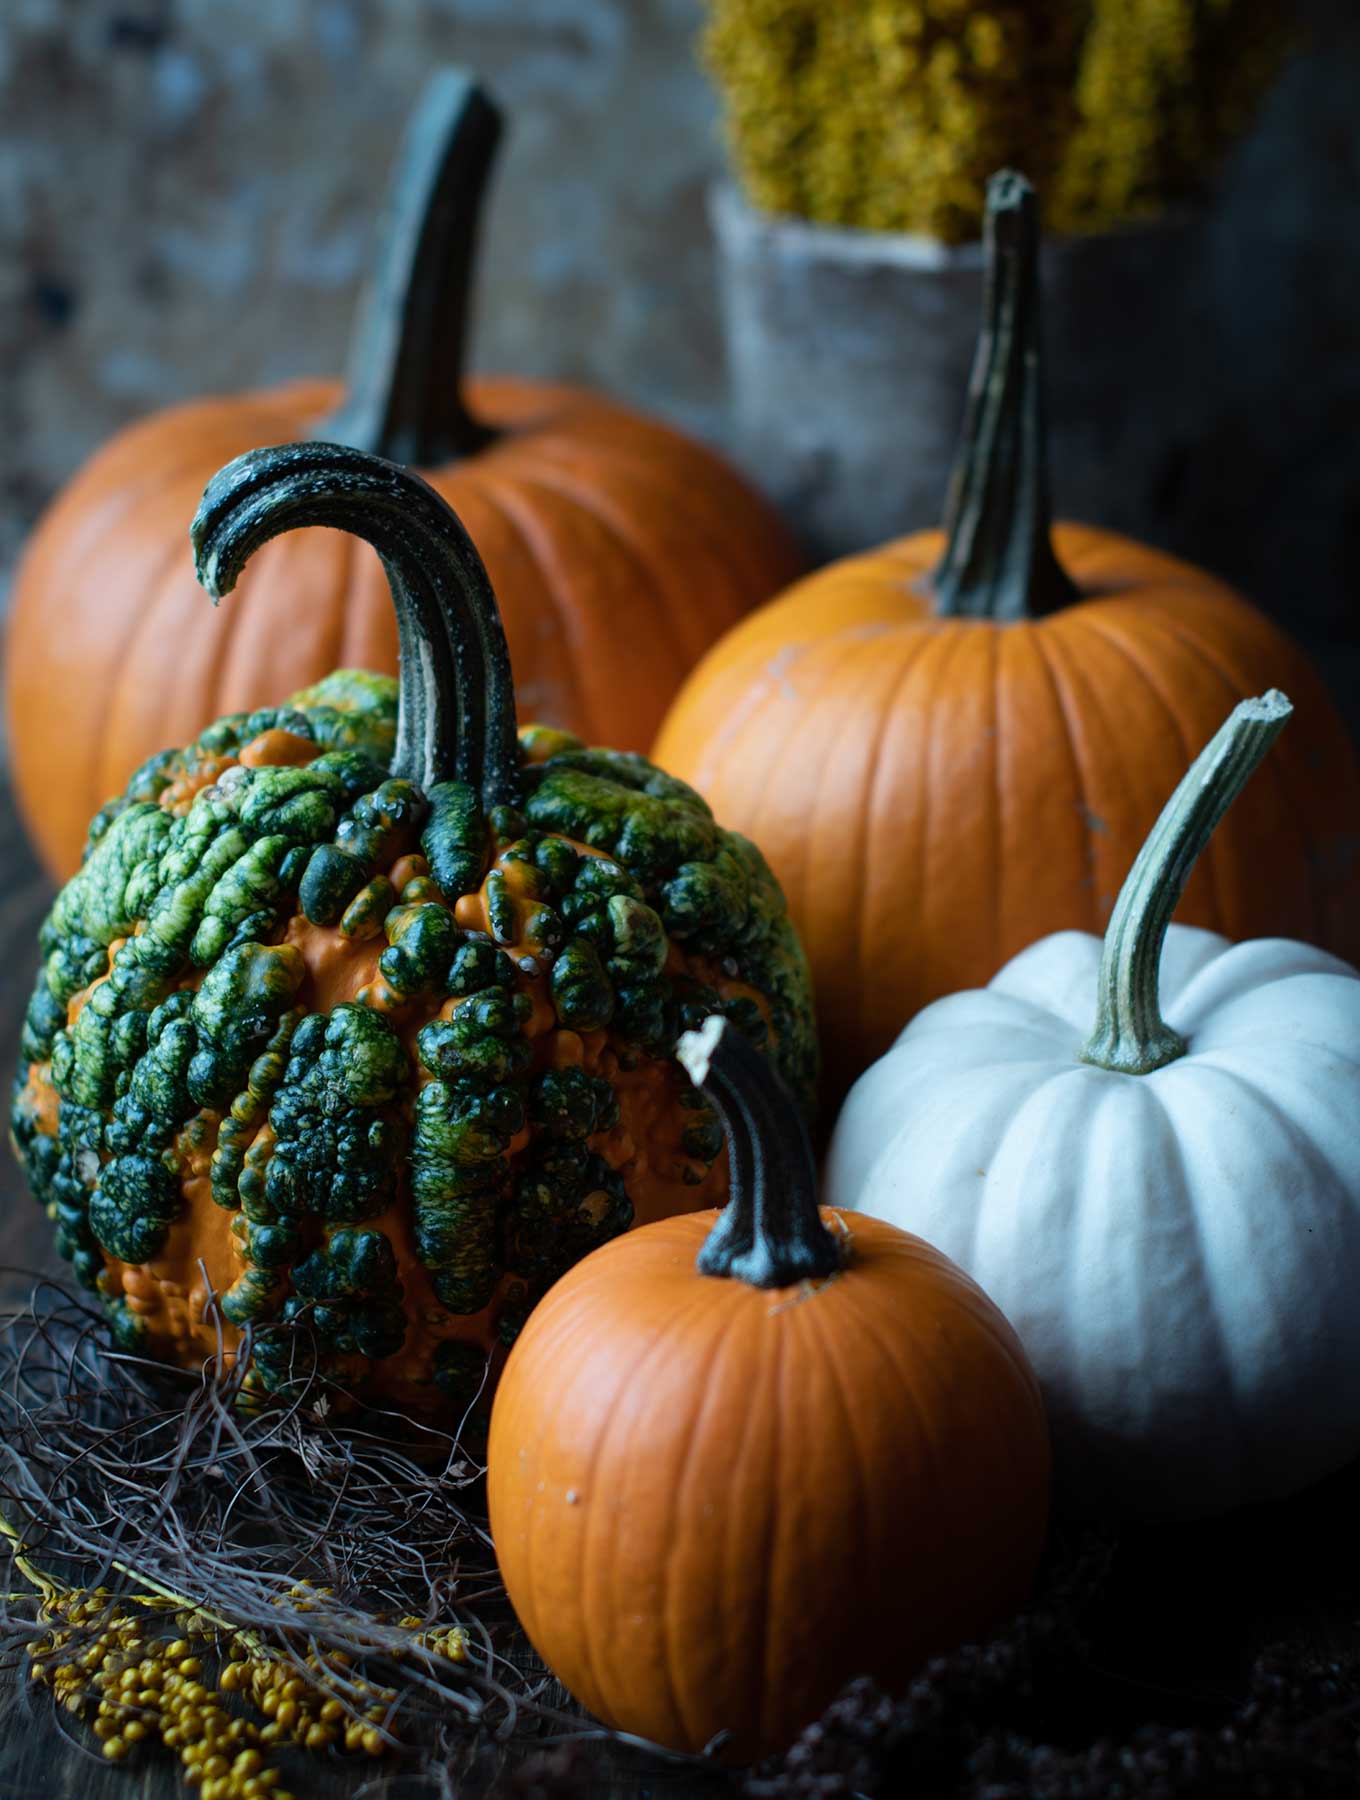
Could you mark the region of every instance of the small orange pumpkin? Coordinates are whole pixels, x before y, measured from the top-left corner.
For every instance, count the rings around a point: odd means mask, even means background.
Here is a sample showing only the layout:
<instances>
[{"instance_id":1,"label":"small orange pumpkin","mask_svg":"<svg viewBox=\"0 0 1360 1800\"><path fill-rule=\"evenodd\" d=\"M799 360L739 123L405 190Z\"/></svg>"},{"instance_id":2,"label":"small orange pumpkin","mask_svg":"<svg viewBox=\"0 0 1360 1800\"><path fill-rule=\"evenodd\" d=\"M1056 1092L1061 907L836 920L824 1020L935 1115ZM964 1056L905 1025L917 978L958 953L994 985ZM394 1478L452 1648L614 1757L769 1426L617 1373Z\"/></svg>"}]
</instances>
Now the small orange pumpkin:
<instances>
[{"instance_id":1,"label":"small orange pumpkin","mask_svg":"<svg viewBox=\"0 0 1360 1800\"><path fill-rule=\"evenodd\" d=\"M52 873L64 878L78 865L89 818L149 755L192 738L219 716L278 703L341 664L395 674L398 642L377 557L338 532L270 546L248 573L236 606L205 623L182 525L217 467L257 444L323 438L417 467L468 524L501 598L524 713L594 741L645 751L683 675L721 632L799 572L792 541L772 509L713 453L660 424L579 388L508 378L462 380L463 341L480 197L499 134L499 113L466 74L446 70L433 80L411 124L392 188L384 243L350 353L348 386L315 380L173 407L121 431L88 462L38 523L16 577L7 652L6 699L16 792L30 831Z\"/></svg>"},{"instance_id":2,"label":"small orange pumpkin","mask_svg":"<svg viewBox=\"0 0 1360 1800\"><path fill-rule=\"evenodd\" d=\"M1297 731L1223 827L1188 884L1179 918L1234 938L1276 934L1311 941L1354 962L1360 955L1360 769L1345 728L1305 655L1256 609L1204 572L1106 531L1049 523L1039 364L1038 226L1033 192L1019 176L1000 175L990 189L987 232L991 271L983 330L945 532L924 531L816 573L736 627L710 651L683 687L652 750L655 761L700 789L725 821L759 841L781 883L814 971L829 1101L886 1049L913 1013L942 994L984 985L1004 962L1038 937L1065 928L1102 932L1126 871L1180 773L1237 701L1278 683L1297 702Z\"/></svg>"},{"instance_id":3,"label":"small orange pumpkin","mask_svg":"<svg viewBox=\"0 0 1360 1800\"><path fill-rule=\"evenodd\" d=\"M575 1696L609 1724L693 1753L727 1732L726 1752L746 1759L782 1748L859 1671L899 1690L931 1654L983 1632L1023 1601L1036 1565L1047 1515L1050 1448L1036 1379L1009 1324L968 1276L922 1241L860 1214L818 1210L815 1169L798 1109L750 1046L715 1018L680 1040L679 1058L725 1123L732 1180L727 1208L653 1223L594 1252L559 1281L535 1311L509 1358L493 1408L488 1451L488 1506L498 1559L513 1604L534 1646Z\"/></svg>"}]
</instances>

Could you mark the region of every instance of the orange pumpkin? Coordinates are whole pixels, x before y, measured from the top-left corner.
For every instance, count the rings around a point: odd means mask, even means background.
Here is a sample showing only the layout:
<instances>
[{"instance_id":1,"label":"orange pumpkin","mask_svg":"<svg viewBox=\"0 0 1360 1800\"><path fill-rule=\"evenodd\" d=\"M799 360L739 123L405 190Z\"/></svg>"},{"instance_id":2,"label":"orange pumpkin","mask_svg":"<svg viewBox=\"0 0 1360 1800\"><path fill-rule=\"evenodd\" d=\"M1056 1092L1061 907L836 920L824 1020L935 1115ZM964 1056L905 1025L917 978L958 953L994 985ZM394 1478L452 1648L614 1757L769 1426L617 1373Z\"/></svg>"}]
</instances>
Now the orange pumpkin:
<instances>
[{"instance_id":1,"label":"orange pumpkin","mask_svg":"<svg viewBox=\"0 0 1360 1800\"><path fill-rule=\"evenodd\" d=\"M986 1631L1024 1599L1038 1558L1049 1502L1049 1441L1036 1379L1009 1324L967 1275L922 1241L860 1214L818 1210L815 1170L798 1110L751 1047L714 1018L681 1040L680 1059L725 1122L733 1184L726 1209L653 1223L589 1255L548 1292L511 1353L493 1407L488 1453L488 1499L493 1538L510 1598L532 1643L571 1692L610 1725L695 1753L727 1731L726 1754L749 1758L779 1749L860 1671L899 1691L929 1655Z\"/></svg>"},{"instance_id":2,"label":"orange pumpkin","mask_svg":"<svg viewBox=\"0 0 1360 1800\"><path fill-rule=\"evenodd\" d=\"M1060 524L1050 538L1039 369L1038 227L1033 193L1019 176L998 176L988 194L989 295L945 532L926 531L829 566L739 624L710 651L683 688L654 745L654 759L701 790L727 822L757 839L777 873L813 966L829 1099L882 1053L914 1013L941 994L984 985L1003 963L1037 937L1066 927L1101 933L1126 871L1170 790L1234 702L1279 684L1296 700L1297 728L1192 874L1178 917L1234 938L1276 934L1311 941L1354 961L1360 953L1360 770L1345 728L1305 655L1259 612L1217 580L1169 556L1097 529Z\"/></svg>"},{"instance_id":3,"label":"orange pumpkin","mask_svg":"<svg viewBox=\"0 0 1360 1800\"><path fill-rule=\"evenodd\" d=\"M7 705L15 787L28 826L52 873L65 877L77 866L89 817L151 753L192 738L219 715L276 703L341 664L395 673L397 638L376 557L337 532L271 546L251 570L235 608L205 624L183 529L209 476L223 463L256 444L325 437L420 468L469 525L500 595L525 713L595 741L645 751L681 678L718 634L799 572L792 541L772 510L716 455L657 423L582 389L510 378L462 380L461 359L478 205L500 127L497 112L467 77L450 70L434 79L412 123L392 191L385 242L351 351L348 389L320 380L177 406L123 430L86 465L38 523L16 578L7 657Z\"/></svg>"}]
</instances>

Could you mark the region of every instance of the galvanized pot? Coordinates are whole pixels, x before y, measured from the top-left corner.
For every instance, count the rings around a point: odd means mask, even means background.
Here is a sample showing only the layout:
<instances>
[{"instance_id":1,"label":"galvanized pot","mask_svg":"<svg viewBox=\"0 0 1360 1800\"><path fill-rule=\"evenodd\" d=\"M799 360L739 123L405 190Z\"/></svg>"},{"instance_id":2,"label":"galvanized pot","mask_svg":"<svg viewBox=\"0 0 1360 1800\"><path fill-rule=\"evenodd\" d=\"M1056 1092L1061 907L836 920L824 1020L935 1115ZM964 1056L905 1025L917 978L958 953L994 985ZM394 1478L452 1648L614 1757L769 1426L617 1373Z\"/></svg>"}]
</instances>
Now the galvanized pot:
<instances>
[{"instance_id":1,"label":"galvanized pot","mask_svg":"<svg viewBox=\"0 0 1360 1800\"><path fill-rule=\"evenodd\" d=\"M982 245L948 246L930 238L831 227L756 212L730 184L711 194L738 457L781 505L817 557L838 556L938 521L959 430L982 309ZM1183 469L1209 404L1201 334L1207 327L1204 285L1196 276L1203 238L1191 216L1108 234L1045 243L1042 258L1051 468L1056 512L1162 543L1173 541Z\"/></svg>"}]
</instances>

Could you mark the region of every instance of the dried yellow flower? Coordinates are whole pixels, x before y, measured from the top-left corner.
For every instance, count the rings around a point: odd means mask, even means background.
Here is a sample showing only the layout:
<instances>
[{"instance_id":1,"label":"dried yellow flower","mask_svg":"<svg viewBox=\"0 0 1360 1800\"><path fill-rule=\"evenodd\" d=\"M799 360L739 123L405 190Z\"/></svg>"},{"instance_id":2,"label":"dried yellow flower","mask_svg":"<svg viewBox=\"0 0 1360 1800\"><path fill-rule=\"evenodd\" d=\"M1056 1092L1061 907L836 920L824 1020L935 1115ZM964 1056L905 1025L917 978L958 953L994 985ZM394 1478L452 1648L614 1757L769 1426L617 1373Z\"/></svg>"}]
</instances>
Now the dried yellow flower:
<instances>
[{"instance_id":1,"label":"dried yellow flower","mask_svg":"<svg viewBox=\"0 0 1360 1800\"><path fill-rule=\"evenodd\" d=\"M92 1730L107 1761L123 1762L144 1742L159 1741L179 1757L184 1782L199 1789L199 1800L290 1800L267 1753L287 1740L316 1753L338 1745L379 1758L395 1745L383 1728L397 1691L352 1675L353 1659L347 1652L297 1644L289 1654L163 1590L115 1597L104 1587L89 1592L65 1586L31 1562L14 1527L0 1514L0 1538L10 1543L12 1564L40 1594L38 1617L46 1631L27 1644L31 1680L47 1685L65 1708L77 1715L93 1713ZM460 1624L426 1623L413 1615L400 1622L412 1628L408 1648L459 1663L467 1658L468 1632ZM278 1598L296 1611L307 1611L332 1589L299 1582ZM263 1725L226 1708L227 1696L240 1696L269 1722ZM205 1656L217 1664L216 1687L204 1684Z\"/></svg>"},{"instance_id":2,"label":"dried yellow flower","mask_svg":"<svg viewBox=\"0 0 1360 1800\"><path fill-rule=\"evenodd\" d=\"M987 177L1000 166L1022 168L1046 196L1047 224L1058 232L1092 232L1155 214L1193 191L1244 123L1281 63L1289 34L1286 0L858 0L710 0L705 55L725 98L727 137L741 181L758 207L842 225L926 233L953 242L976 237Z\"/></svg>"}]
</instances>

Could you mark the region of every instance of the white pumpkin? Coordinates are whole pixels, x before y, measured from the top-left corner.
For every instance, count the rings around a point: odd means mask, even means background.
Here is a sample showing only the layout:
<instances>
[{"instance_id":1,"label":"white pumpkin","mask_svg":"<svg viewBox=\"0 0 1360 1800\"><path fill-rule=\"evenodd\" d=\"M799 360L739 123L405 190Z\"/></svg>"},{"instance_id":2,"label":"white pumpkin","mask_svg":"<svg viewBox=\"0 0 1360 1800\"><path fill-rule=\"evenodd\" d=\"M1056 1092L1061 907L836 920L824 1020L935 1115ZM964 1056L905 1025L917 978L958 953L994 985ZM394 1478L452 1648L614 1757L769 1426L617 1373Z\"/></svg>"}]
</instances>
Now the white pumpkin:
<instances>
[{"instance_id":1,"label":"white pumpkin","mask_svg":"<svg viewBox=\"0 0 1360 1800\"><path fill-rule=\"evenodd\" d=\"M923 1010L852 1090L832 1137L824 1200L878 1216L921 1235L963 1266L1010 1318L1044 1386L1065 1504L1078 1510L1145 1516L1201 1515L1291 1491L1360 1455L1360 976L1317 948L1277 939L1240 943L1167 922L1195 856L1289 714L1288 702L1274 694L1240 707L1194 766L1154 829L1119 898L1105 941L1072 931L1042 939L1005 966L987 989L953 995Z\"/></svg>"}]
</instances>

